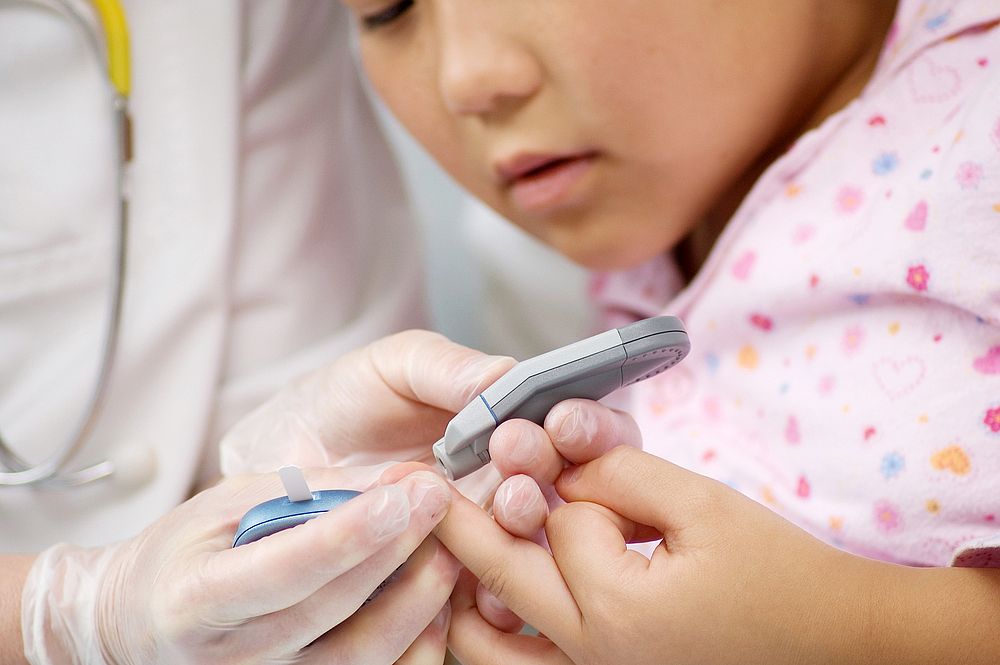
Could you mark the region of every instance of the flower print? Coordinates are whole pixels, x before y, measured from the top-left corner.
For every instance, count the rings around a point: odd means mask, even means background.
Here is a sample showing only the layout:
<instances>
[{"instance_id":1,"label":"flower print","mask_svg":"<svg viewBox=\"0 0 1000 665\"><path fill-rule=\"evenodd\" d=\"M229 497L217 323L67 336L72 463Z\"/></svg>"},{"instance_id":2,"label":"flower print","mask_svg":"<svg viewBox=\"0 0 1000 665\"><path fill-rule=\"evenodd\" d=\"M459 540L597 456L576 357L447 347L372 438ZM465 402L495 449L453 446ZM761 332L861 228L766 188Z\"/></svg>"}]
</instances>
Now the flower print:
<instances>
[{"instance_id":1,"label":"flower print","mask_svg":"<svg viewBox=\"0 0 1000 665\"><path fill-rule=\"evenodd\" d=\"M859 188L852 186L844 186L839 191L836 198L836 207L839 212L845 214L849 214L854 212L862 205L864 198L864 192Z\"/></svg>"},{"instance_id":2,"label":"flower print","mask_svg":"<svg viewBox=\"0 0 1000 665\"><path fill-rule=\"evenodd\" d=\"M981 164L967 161L960 164L956 173L956 180L962 189L977 189L983 175L983 168Z\"/></svg>"},{"instance_id":3,"label":"flower print","mask_svg":"<svg viewBox=\"0 0 1000 665\"><path fill-rule=\"evenodd\" d=\"M709 352L705 355L705 359L706 365L710 373L714 374L717 370L720 364L720 360L718 356L714 353Z\"/></svg>"},{"instance_id":4,"label":"flower print","mask_svg":"<svg viewBox=\"0 0 1000 665\"><path fill-rule=\"evenodd\" d=\"M884 456L881 462L881 472L884 478L888 480L897 477L905 468L905 458L899 453L894 451L889 453Z\"/></svg>"},{"instance_id":5,"label":"flower print","mask_svg":"<svg viewBox=\"0 0 1000 665\"><path fill-rule=\"evenodd\" d=\"M922 292L927 291L930 278L930 273L923 264L909 267L906 280L909 285L914 289Z\"/></svg>"},{"instance_id":6,"label":"flower print","mask_svg":"<svg viewBox=\"0 0 1000 665\"><path fill-rule=\"evenodd\" d=\"M843 349L848 355L852 355L859 350L864 340L865 334L863 328L859 326L852 326L845 331L842 342Z\"/></svg>"},{"instance_id":7,"label":"flower print","mask_svg":"<svg viewBox=\"0 0 1000 665\"><path fill-rule=\"evenodd\" d=\"M738 357L738 362L739 366L750 370L754 370L758 367L760 360L759 354L753 346L749 345L744 345L740 350Z\"/></svg>"},{"instance_id":8,"label":"flower print","mask_svg":"<svg viewBox=\"0 0 1000 665\"><path fill-rule=\"evenodd\" d=\"M926 21L924 25L925 29L932 32L942 27L947 23L951 16L951 10L947 10L942 13L933 16Z\"/></svg>"},{"instance_id":9,"label":"flower print","mask_svg":"<svg viewBox=\"0 0 1000 665\"><path fill-rule=\"evenodd\" d=\"M1000 433L1000 406L995 407L987 410L983 423L987 425L993 433Z\"/></svg>"},{"instance_id":10,"label":"flower print","mask_svg":"<svg viewBox=\"0 0 1000 665\"><path fill-rule=\"evenodd\" d=\"M885 152L877 156L872 165L872 170L875 175L885 175L895 170L899 163L899 159L896 153L890 152Z\"/></svg>"},{"instance_id":11,"label":"flower print","mask_svg":"<svg viewBox=\"0 0 1000 665\"><path fill-rule=\"evenodd\" d=\"M1000 150L1000 118L998 118L994 127L991 134L991 138L997 150Z\"/></svg>"},{"instance_id":12,"label":"flower print","mask_svg":"<svg viewBox=\"0 0 1000 665\"><path fill-rule=\"evenodd\" d=\"M880 500L874 504L874 518L878 529L886 533L897 531L902 528L902 516L897 506L887 500Z\"/></svg>"},{"instance_id":13,"label":"flower print","mask_svg":"<svg viewBox=\"0 0 1000 665\"><path fill-rule=\"evenodd\" d=\"M765 315L758 313L753 313L749 319L751 325L765 332L770 332L774 327L773 319Z\"/></svg>"}]
</instances>

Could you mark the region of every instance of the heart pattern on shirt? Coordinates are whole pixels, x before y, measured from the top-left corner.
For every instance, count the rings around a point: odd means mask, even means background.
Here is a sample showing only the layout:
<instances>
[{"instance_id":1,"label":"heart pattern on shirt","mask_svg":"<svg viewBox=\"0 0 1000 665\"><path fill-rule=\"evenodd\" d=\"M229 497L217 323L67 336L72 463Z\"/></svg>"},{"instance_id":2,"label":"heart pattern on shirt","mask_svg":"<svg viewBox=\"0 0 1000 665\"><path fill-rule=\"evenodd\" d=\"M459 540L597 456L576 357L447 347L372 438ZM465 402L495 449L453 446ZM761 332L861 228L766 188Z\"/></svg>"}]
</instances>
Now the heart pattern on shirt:
<instances>
[{"instance_id":1,"label":"heart pattern on shirt","mask_svg":"<svg viewBox=\"0 0 1000 665\"><path fill-rule=\"evenodd\" d=\"M961 447L953 445L938 451L932 456L931 461L933 468L944 471L948 471L956 475L965 475L969 473L971 469L971 463L967 454Z\"/></svg>"},{"instance_id":2,"label":"heart pattern on shirt","mask_svg":"<svg viewBox=\"0 0 1000 665\"><path fill-rule=\"evenodd\" d=\"M882 358L874 363L873 370L876 381L885 394L894 400L911 392L922 382L926 369L924 361L918 357L913 356L902 359Z\"/></svg>"},{"instance_id":3,"label":"heart pattern on shirt","mask_svg":"<svg viewBox=\"0 0 1000 665\"><path fill-rule=\"evenodd\" d=\"M944 102L956 96L961 88L961 77L957 70L951 66L939 65L928 57L925 57L908 69L909 83L914 100L920 103L927 103Z\"/></svg>"}]
</instances>

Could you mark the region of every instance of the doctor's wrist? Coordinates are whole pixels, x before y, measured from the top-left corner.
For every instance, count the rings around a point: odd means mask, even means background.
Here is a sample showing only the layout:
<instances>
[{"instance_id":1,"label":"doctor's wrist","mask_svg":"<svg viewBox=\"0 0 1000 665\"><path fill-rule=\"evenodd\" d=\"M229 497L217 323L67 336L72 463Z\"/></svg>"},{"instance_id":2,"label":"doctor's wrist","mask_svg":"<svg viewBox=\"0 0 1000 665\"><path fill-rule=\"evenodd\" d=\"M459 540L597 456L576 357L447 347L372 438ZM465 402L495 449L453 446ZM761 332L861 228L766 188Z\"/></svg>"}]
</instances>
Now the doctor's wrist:
<instances>
[{"instance_id":1,"label":"doctor's wrist","mask_svg":"<svg viewBox=\"0 0 1000 665\"><path fill-rule=\"evenodd\" d=\"M26 664L21 633L21 596L25 580L34 560L33 555L2 555L0 559L0 663Z\"/></svg>"}]
</instances>

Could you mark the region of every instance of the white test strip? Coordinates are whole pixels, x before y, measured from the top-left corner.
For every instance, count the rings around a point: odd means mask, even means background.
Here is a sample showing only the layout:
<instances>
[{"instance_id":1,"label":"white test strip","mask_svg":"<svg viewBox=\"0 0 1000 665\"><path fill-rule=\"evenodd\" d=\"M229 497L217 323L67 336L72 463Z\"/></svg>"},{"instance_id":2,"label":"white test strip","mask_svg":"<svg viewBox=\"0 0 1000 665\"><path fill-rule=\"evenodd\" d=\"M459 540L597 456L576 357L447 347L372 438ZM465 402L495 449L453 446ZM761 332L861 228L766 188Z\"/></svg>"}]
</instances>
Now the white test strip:
<instances>
[{"instance_id":1,"label":"white test strip","mask_svg":"<svg viewBox=\"0 0 1000 665\"><path fill-rule=\"evenodd\" d=\"M300 468L292 465L279 468L278 472L289 500L293 502L309 501L313 499L312 493L308 485Z\"/></svg>"}]
</instances>

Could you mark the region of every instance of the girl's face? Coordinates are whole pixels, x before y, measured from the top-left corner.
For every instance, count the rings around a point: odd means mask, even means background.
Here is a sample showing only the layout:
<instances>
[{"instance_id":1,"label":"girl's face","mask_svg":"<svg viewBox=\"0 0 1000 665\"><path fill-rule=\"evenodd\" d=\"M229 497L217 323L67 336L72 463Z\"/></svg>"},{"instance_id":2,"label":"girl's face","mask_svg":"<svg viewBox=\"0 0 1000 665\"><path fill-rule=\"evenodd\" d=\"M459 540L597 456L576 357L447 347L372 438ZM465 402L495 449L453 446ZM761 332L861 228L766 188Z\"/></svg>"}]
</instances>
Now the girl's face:
<instances>
[{"instance_id":1,"label":"girl's face","mask_svg":"<svg viewBox=\"0 0 1000 665\"><path fill-rule=\"evenodd\" d=\"M579 263L592 268L615 269L634 265L674 246L769 155L807 126L868 45L869 0L571 0L344 0L360 19L363 61L375 87L400 120L458 182L510 220Z\"/></svg>"}]
</instances>

